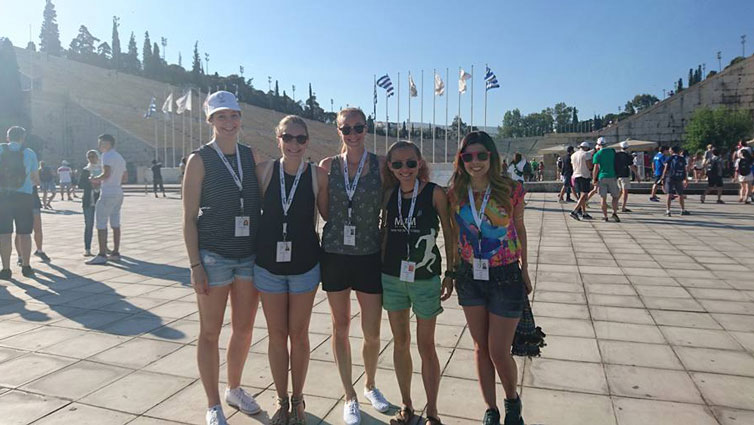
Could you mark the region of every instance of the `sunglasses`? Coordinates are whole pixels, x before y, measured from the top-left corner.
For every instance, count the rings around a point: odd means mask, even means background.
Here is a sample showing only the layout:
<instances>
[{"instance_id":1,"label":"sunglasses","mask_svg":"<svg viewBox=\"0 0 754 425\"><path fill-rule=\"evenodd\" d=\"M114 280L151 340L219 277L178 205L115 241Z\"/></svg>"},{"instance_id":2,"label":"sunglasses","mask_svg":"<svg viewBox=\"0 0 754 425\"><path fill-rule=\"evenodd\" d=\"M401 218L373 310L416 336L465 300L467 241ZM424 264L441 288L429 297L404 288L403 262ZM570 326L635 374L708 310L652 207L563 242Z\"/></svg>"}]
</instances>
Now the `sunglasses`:
<instances>
[{"instance_id":1,"label":"sunglasses","mask_svg":"<svg viewBox=\"0 0 754 425\"><path fill-rule=\"evenodd\" d=\"M350 135L350 134L352 130L356 132L358 134L360 134L364 132L367 126L359 124L361 125L356 125L352 127L348 126L344 126L339 129L343 135Z\"/></svg>"},{"instance_id":2,"label":"sunglasses","mask_svg":"<svg viewBox=\"0 0 754 425\"><path fill-rule=\"evenodd\" d=\"M308 135L301 135L295 136L288 134L285 133L280 136L284 143L290 143L294 140L300 145L302 145L306 143L308 139Z\"/></svg>"},{"instance_id":3,"label":"sunglasses","mask_svg":"<svg viewBox=\"0 0 754 425\"><path fill-rule=\"evenodd\" d=\"M404 162L402 161L394 161L389 164L391 164L391 168L395 170L399 170L404 167ZM406 160L405 162L405 166L410 169L415 169L418 165L418 161L414 160Z\"/></svg>"},{"instance_id":4,"label":"sunglasses","mask_svg":"<svg viewBox=\"0 0 754 425\"><path fill-rule=\"evenodd\" d=\"M471 152L467 153L463 153L460 155L462 160L466 163L470 162L476 158L479 161L487 161L490 157L490 156L489 152Z\"/></svg>"}]
</instances>

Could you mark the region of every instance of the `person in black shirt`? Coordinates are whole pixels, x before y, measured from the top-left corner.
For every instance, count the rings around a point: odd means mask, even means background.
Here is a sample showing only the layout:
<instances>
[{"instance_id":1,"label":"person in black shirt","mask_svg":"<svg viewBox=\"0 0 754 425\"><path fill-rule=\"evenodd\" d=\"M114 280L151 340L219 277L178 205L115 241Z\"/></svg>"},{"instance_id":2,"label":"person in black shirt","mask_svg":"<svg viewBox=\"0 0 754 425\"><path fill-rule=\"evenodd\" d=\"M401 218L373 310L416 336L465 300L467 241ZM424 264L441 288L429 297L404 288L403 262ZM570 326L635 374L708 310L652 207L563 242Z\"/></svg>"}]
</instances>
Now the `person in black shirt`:
<instances>
[{"instance_id":1,"label":"person in black shirt","mask_svg":"<svg viewBox=\"0 0 754 425\"><path fill-rule=\"evenodd\" d=\"M617 181L622 193L621 195L622 203L622 212L631 212L631 210L627 208L627 201L631 184L631 173L636 174L638 171L636 167L633 163L633 156L625 150L629 147L628 142L625 141L620 143L621 151L616 152L614 161Z\"/></svg>"},{"instance_id":2,"label":"person in black shirt","mask_svg":"<svg viewBox=\"0 0 754 425\"><path fill-rule=\"evenodd\" d=\"M566 154L561 159L562 165L560 169L561 179L563 181L563 185L558 196L559 202L563 202L564 194L566 197L565 202L576 202L571 197L573 167L571 161L571 155L574 151L574 146L568 146Z\"/></svg>"},{"instance_id":3,"label":"person in black shirt","mask_svg":"<svg viewBox=\"0 0 754 425\"><path fill-rule=\"evenodd\" d=\"M99 185L95 181L96 186L90 181L90 177L101 174L102 167L99 164L99 156L97 150L91 150L87 152L88 165L80 171L77 186L83 190L82 205L85 223L84 238L85 251L83 256L92 257L91 247L95 217L95 207L100 194L99 189Z\"/></svg>"},{"instance_id":4,"label":"person in black shirt","mask_svg":"<svg viewBox=\"0 0 754 425\"><path fill-rule=\"evenodd\" d=\"M151 169L153 176L153 185L154 195L156 199L158 197L157 193L158 185L160 189L164 198L166 195L163 183L163 179L161 173L161 168L163 167L162 163L156 160L152 160L152 164Z\"/></svg>"}]
</instances>

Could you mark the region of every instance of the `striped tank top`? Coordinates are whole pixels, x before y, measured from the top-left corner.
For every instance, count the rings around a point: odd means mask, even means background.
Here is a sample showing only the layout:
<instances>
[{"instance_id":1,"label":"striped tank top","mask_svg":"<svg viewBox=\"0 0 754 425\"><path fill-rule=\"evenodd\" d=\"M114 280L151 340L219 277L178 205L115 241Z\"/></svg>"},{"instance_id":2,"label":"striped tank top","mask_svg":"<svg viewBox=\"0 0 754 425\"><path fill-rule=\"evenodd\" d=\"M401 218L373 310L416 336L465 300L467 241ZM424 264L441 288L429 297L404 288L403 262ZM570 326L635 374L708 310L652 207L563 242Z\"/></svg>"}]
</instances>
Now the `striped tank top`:
<instances>
[{"instance_id":1,"label":"striped tank top","mask_svg":"<svg viewBox=\"0 0 754 425\"><path fill-rule=\"evenodd\" d=\"M202 185L198 223L199 248L208 250L226 258L238 259L253 256L256 252L256 236L259 225L260 209L260 191L255 171L255 161L250 147L239 144L238 151L241 157L241 164L243 171L243 193L239 192L232 176L216 152L209 144L204 144L197 152L203 162L205 173ZM235 217L245 215L250 217L250 235L245 237L235 237ZM236 154L225 155L234 172L238 173ZM240 207L240 195L244 200L244 212Z\"/></svg>"}]
</instances>

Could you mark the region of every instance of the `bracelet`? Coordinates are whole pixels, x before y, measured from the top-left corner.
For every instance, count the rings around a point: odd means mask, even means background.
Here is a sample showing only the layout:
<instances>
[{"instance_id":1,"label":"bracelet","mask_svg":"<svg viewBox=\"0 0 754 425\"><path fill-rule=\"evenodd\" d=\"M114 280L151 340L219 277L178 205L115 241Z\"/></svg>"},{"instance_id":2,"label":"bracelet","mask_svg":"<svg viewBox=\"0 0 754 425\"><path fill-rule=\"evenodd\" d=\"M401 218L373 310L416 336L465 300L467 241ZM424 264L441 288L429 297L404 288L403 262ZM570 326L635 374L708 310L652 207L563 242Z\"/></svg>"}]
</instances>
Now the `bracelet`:
<instances>
[{"instance_id":1,"label":"bracelet","mask_svg":"<svg viewBox=\"0 0 754 425\"><path fill-rule=\"evenodd\" d=\"M198 266L199 266L203 265L200 263L202 262L190 265L191 270L192 269Z\"/></svg>"},{"instance_id":2,"label":"bracelet","mask_svg":"<svg viewBox=\"0 0 754 425\"><path fill-rule=\"evenodd\" d=\"M456 271L452 270L446 270L444 273L444 277L447 278L457 279L457 275Z\"/></svg>"}]
</instances>

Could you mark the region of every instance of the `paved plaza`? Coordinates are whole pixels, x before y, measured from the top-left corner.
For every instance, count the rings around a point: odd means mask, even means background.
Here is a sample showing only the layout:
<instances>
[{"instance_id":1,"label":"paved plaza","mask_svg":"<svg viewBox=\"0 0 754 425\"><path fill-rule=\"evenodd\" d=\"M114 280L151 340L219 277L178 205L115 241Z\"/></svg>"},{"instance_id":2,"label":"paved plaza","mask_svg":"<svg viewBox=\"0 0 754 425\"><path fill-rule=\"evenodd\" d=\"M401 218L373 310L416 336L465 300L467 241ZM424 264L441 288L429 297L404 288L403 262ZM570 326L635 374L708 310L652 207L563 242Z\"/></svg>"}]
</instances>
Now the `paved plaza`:
<instances>
[{"instance_id":1,"label":"paved plaza","mask_svg":"<svg viewBox=\"0 0 754 425\"><path fill-rule=\"evenodd\" d=\"M527 424L568 425L642 425L646 424L721 425L754 424L754 208L726 197L727 205L700 204L696 195L688 203L692 216L663 217L664 204L650 204L644 195L633 195L632 213L622 215L623 223L576 222L554 194L530 193L526 212L535 317L547 336L542 358L518 360L520 387ZM130 193L124 203L123 261L105 266L86 266L83 261L83 217L79 203L57 201L55 213L44 212L45 249L53 261L46 265L33 258L37 279L25 279L14 265L14 282L0 282L0 424L203 424L206 403L195 362L198 315L182 239L180 202L174 193L165 199ZM445 312L438 317L437 348L442 370L439 403L440 416L446 424L479 424L485 409L476 381L472 342L455 296L444 304ZM311 325L311 361L305 390L309 423L342 424L342 391L331 350L329 309L324 292L317 293ZM274 390L267 358L267 342L264 315L259 312L242 384L262 403L263 413L250 417L225 406L231 424L267 423L274 410ZM393 369L390 326L384 313L377 385L392 403L401 404ZM359 310L354 300L352 334L354 377L359 394L364 380L360 349ZM413 396L416 408L424 404L418 352L414 350ZM388 423L395 409L383 415L362 402L364 424ZM226 344L230 326L226 323L220 344Z\"/></svg>"}]
</instances>

